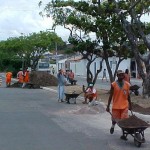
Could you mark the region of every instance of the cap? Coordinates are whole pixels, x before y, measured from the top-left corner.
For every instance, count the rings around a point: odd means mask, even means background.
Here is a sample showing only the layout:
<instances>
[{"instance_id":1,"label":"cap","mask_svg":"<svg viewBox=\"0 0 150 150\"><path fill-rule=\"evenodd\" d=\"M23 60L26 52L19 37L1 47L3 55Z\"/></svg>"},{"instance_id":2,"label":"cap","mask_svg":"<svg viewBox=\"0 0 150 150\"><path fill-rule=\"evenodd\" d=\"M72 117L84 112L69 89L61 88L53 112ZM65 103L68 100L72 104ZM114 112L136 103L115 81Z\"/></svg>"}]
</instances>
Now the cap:
<instances>
[{"instance_id":1,"label":"cap","mask_svg":"<svg viewBox=\"0 0 150 150\"><path fill-rule=\"evenodd\" d=\"M119 71L118 69L117 74L124 74L124 71L120 70Z\"/></svg>"},{"instance_id":2,"label":"cap","mask_svg":"<svg viewBox=\"0 0 150 150\"><path fill-rule=\"evenodd\" d=\"M89 84L90 87L94 86L92 85L94 84Z\"/></svg>"}]
</instances>

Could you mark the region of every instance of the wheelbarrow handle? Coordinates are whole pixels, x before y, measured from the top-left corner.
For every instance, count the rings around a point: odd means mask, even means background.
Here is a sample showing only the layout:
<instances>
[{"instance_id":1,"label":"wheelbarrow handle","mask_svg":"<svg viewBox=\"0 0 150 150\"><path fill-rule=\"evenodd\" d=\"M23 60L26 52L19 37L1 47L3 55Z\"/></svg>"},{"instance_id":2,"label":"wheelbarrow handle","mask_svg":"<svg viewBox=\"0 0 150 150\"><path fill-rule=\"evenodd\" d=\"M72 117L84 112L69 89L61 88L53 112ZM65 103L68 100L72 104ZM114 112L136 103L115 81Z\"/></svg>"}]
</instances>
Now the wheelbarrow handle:
<instances>
[{"instance_id":1,"label":"wheelbarrow handle","mask_svg":"<svg viewBox=\"0 0 150 150\"><path fill-rule=\"evenodd\" d=\"M134 115L132 110L130 110L133 117L133 115Z\"/></svg>"}]
</instances>

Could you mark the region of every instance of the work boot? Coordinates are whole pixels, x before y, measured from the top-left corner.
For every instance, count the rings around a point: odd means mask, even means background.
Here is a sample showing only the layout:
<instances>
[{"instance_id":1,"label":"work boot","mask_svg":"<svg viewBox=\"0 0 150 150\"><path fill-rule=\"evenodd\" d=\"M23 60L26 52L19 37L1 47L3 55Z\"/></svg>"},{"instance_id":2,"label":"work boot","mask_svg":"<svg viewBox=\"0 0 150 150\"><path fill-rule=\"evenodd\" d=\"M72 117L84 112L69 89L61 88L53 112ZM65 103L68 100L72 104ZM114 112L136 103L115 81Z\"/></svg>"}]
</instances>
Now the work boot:
<instances>
[{"instance_id":1,"label":"work boot","mask_svg":"<svg viewBox=\"0 0 150 150\"><path fill-rule=\"evenodd\" d=\"M112 126L110 129L110 134L113 134L114 132L114 128Z\"/></svg>"}]
</instances>

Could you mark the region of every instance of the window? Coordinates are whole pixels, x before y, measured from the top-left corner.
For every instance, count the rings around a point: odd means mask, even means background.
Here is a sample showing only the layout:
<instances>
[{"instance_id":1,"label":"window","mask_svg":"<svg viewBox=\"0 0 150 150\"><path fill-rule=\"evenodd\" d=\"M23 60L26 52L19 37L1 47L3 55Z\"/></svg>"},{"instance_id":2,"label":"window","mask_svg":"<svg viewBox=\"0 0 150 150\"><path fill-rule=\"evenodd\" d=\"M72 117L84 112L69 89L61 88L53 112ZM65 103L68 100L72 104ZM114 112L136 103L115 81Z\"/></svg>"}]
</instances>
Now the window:
<instances>
[{"instance_id":1,"label":"window","mask_svg":"<svg viewBox=\"0 0 150 150\"><path fill-rule=\"evenodd\" d=\"M44 69L49 68L49 63L39 63L39 69Z\"/></svg>"}]
</instances>

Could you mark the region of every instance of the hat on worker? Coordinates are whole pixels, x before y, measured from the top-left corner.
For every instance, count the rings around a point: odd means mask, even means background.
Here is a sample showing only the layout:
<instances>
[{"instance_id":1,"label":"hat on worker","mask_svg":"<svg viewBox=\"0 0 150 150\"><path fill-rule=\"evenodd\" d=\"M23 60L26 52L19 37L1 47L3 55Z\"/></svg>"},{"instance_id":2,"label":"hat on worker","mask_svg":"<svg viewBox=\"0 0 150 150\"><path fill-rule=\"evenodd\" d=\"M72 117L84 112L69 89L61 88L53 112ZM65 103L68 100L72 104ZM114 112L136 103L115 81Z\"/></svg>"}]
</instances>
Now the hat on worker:
<instances>
[{"instance_id":1,"label":"hat on worker","mask_svg":"<svg viewBox=\"0 0 150 150\"><path fill-rule=\"evenodd\" d=\"M124 74L124 71L120 70L119 71L118 69L117 74Z\"/></svg>"},{"instance_id":2,"label":"hat on worker","mask_svg":"<svg viewBox=\"0 0 150 150\"><path fill-rule=\"evenodd\" d=\"M89 87L93 87L93 84L91 83L90 82Z\"/></svg>"}]
</instances>

